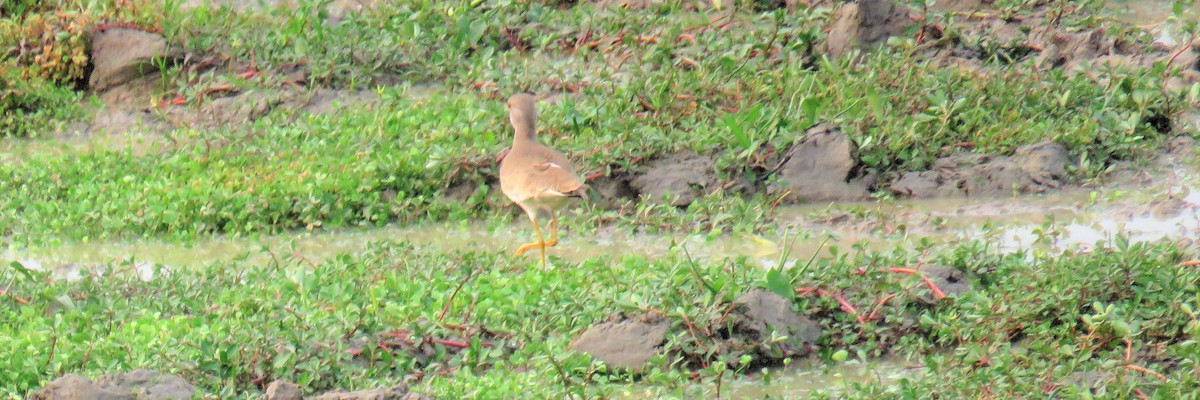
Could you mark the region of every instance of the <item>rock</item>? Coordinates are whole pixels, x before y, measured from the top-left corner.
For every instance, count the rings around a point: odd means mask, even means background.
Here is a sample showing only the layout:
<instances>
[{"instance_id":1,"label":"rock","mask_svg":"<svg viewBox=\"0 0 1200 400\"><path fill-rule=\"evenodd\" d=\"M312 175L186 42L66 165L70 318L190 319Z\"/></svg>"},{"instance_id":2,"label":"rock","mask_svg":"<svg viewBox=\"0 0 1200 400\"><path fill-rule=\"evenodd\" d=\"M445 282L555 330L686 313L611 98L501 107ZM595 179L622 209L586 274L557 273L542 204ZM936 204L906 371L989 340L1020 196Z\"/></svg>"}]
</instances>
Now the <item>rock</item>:
<instances>
[{"instance_id":1,"label":"rock","mask_svg":"<svg viewBox=\"0 0 1200 400\"><path fill-rule=\"evenodd\" d=\"M947 297L958 297L972 289L961 271L951 267L935 264L927 264L921 266L917 271L932 283ZM931 305L936 304L939 300L928 285L922 283L916 289L918 295L917 300L925 304Z\"/></svg>"},{"instance_id":2,"label":"rock","mask_svg":"<svg viewBox=\"0 0 1200 400\"><path fill-rule=\"evenodd\" d=\"M92 36L91 61L94 67L89 80L89 87L94 91L102 91L148 75L159 73L155 59L163 56L166 46L165 39L159 35L139 30L120 28L100 30Z\"/></svg>"},{"instance_id":3,"label":"rock","mask_svg":"<svg viewBox=\"0 0 1200 400\"><path fill-rule=\"evenodd\" d=\"M1020 167L1035 183L1052 188L1059 188L1063 186L1067 177L1066 172L1066 167L1071 164L1068 149L1062 145L1049 140L1038 143L1019 147L1015 152L1014 159Z\"/></svg>"},{"instance_id":4,"label":"rock","mask_svg":"<svg viewBox=\"0 0 1200 400\"><path fill-rule=\"evenodd\" d=\"M129 373L102 375L95 381L102 387L112 387L121 390L127 390L141 400L191 399L195 391L194 386L178 376L161 374L145 370L136 370Z\"/></svg>"},{"instance_id":5,"label":"rock","mask_svg":"<svg viewBox=\"0 0 1200 400\"><path fill-rule=\"evenodd\" d=\"M772 192L780 193L790 191L789 199L794 201L799 199L811 201L845 201L864 200L869 197L868 187L873 184L873 177L864 173L857 159L857 147L852 140L837 128L829 125L820 125L806 131L804 140L792 147L787 153L779 170L781 185L773 188Z\"/></svg>"},{"instance_id":6,"label":"rock","mask_svg":"<svg viewBox=\"0 0 1200 400\"><path fill-rule=\"evenodd\" d=\"M639 370L655 355L659 353L671 324L666 318L657 314L641 314L628 318L616 315L608 321L591 327L576 340L572 347L574 351L585 353L613 368Z\"/></svg>"},{"instance_id":7,"label":"rock","mask_svg":"<svg viewBox=\"0 0 1200 400\"><path fill-rule=\"evenodd\" d=\"M120 400L133 399L132 395L125 393L121 393L99 387L86 378L73 374L68 374L52 381L41 389L28 395L28 400Z\"/></svg>"},{"instance_id":8,"label":"rock","mask_svg":"<svg viewBox=\"0 0 1200 400\"><path fill-rule=\"evenodd\" d=\"M780 359L796 356L804 356L812 352L822 332L819 325L793 310L794 302L773 292L761 289L754 289L734 301L734 309L735 333L755 342L760 354L772 359ZM786 340L779 342L770 342L772 337L787 336Z\"/></svg>"},{"instance_id":9,"label":"rock","mask_svg":"<svg viewBox=\"0 0 1200 400\"><path fill-rule=\"evenodd\" d=\"M309 398L309 400L433 400L430 396L410 392L406 384L399 384L389 388L378 388L353 392L333 391Z\"/></svg>"},{"instance_id":10,"label":"rock","mask_svg":"<svg viewBox=\"0 0 1200 400\"><path fill-rule=\"evenodd\" d=\"M178 376L161 374L145 370L136 370L125 374L108 374L99 376L94 383L78 375L69 374L52 381L40 390L29 395L29 400L135 400L190 400L196 392L194 386Z\"/></svg>"},{"instance_id":11,"label":"rock","mask_svg":"<svg viewBox=\"0 0 1200 400\"><path fill-rule=\"evenodd\" d=\"M281 380L275 380L269 384L265 392L265 400L302 400L302 392L300 388L297 384Z\"/></svg>"},{"instance_id":12,"label":"rock","mask_svg":"<svg viewBox=\"0 0 1200 400\"><path fill-rule=\"evenodd\" d=\"M645 167L645 172L636 176L630 180L630 187L635 190L646 200L657 202L665 201L672 206L685 207L715 188L718 182L713 157L684 152L655 159Z\"/></svg>"},{"instance_id":13,"label":"rock","mask_svg":"<svg viewBox=\"0 0 1200 400\"><path fill-rule=\"evenodd\" d=\"M904 6L898 5L894 0L860 0L855 3L844 3L837 12L836 21L830 29L827 39L825 48L831 57L838 57L855 48L866 48L884 41L891 36L902 34L905 28L912 23Z\"/></svg>"}]
</instances>

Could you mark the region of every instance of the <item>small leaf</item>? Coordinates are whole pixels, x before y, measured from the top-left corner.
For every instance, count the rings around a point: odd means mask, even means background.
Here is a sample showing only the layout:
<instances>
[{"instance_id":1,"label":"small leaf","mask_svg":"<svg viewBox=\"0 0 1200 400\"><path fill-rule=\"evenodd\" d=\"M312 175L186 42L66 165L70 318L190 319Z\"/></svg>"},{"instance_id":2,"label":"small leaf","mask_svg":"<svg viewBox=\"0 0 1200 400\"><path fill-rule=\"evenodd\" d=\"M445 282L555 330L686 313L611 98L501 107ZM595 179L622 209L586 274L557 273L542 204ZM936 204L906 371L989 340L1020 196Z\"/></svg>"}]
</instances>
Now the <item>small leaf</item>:
<instances>
[{"instance_id":1,"label":"small leaf","mask_svg":"<svg viewBox=\"0 0 1200 400\"><path fill-rule=\"evenodd\" d=\"M31 270L25 267L20 263L16 261L10 262L10 267L17 271L17 272L21 274L27 279L31 281L34 279Z\"/></svg>"},{"instance_id":2,"label":"small leaf","mask_svg":"<svg viewBox=\"0 0 1200 400\"><path fill-rule=\"evenodd\" d=\"M812 97L808 97L801 101L800 106L808 121L807 124L810 125L816 122L822 105L820 100Z\"/></svg>"},{"instance_id":3,"label":"small leaf","mask_svg":"<svg viewBox=\"0 0 1200 400\"><path fill-rule=\"evenodd\" d=\"M789 280L785 278L778 267L767 270L764 281L765 288L785 298L792 299L795 295L794 289L792 288Z\"/></svg>"},{"instance_id":4,"label":"small leaf","mask_svg":"<svg viewBox=\"0 0 1200 400\"><path fill-rule=\"evenodd\" d=\"M75 311L76 307L72 299L68 295L64 294L56 297L55 298L64 308L70 311Z\"/></svg>"},{"instance_id":5,"label":"small leaf","mask_svg":"<svg viewBox=\"0 0 1200 400\"><path fill-rule=\"evenodd\" d=\"M874 89L868 86L866 94L866 100L876 119L884 119L885 107L881 97L879 95Z\"/></svg>"}]
</instances>

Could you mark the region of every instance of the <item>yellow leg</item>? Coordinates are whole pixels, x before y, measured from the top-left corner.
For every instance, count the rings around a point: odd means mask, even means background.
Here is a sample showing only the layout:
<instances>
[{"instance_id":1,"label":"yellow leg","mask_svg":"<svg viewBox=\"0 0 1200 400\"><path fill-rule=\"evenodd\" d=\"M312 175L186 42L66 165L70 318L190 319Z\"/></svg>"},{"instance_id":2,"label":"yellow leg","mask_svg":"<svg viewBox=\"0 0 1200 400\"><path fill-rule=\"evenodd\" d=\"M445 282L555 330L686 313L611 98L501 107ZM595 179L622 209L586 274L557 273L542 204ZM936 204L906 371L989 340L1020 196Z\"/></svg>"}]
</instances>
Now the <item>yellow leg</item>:
<instances>
[{"instance_id":1,"label":"yellow leg","mask_svg":"<svg viewBox=\"0 0 1200 400\"><path fill-rule=\"evenodd\" d=\"M551 224L550 223L551 231L551 237L550 241L546 242L546 247L551 247L555 246L558 242L558 238L557 229L558 228L557 219L556 215L552 215Z\"/></svg>"},{"instance_id":2,"label":"yellow leg","mask_svg":"<svg viewBox=\"0 0 1200 400\"><path fill-rule=\"evenodd\" d=\"M546 263L546 258L545 253L546 243L544 239L538 222L534 215L530 215L530 218L538 238L538 242L524 244L515 252L514 257L519 256L530 249L537 248L541 249L541 261L544 267Z\"/></svg>"}]
</instances>

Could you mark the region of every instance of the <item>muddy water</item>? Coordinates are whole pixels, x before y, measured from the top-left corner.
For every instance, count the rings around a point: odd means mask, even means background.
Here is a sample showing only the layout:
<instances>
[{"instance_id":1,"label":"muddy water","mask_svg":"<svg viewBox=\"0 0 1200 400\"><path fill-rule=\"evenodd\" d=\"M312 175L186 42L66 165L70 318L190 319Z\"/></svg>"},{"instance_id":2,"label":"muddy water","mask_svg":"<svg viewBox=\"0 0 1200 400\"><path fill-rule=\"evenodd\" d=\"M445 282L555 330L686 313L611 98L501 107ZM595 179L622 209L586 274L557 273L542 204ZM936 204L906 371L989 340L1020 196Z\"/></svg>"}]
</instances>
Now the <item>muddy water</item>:
<instances>
[{"instance_id":1,"label":"muddy water","mask_svg":"<svg viewBox=\"0 0 1200 400\"><path fill-rule=\"evenodd\" d=\"M899 358L884 358L864 362L852 360L836 364L828 364L822 361L806 360L769 372L769 379L764 379L766 374L761 372L748 374L742 379L731 381L725 380L720 389L720 398L729 399L789 399L806 398L811 394L819 391L826 394L835 395L849 391L855 384L880 383L886 384L902 378L915 378L923 369L919 363L909 362ZM637 399L656 398L656 389L636 386L618 393L614 398L623 399ZM702 392L699 398L717 398L718 393L715 383L710 380L702 385L694 385L689 393L696 391Z\"/></svg>"}]
</instances>

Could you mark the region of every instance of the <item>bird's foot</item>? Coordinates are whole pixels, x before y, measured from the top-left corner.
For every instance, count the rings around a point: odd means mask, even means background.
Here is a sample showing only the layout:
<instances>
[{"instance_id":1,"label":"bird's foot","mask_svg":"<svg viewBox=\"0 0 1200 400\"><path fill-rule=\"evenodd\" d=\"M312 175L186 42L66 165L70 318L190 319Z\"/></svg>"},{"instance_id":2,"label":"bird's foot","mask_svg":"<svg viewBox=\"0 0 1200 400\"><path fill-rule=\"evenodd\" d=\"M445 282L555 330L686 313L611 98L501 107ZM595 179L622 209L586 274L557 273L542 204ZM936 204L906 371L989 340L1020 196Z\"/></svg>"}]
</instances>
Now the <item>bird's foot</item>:
<instances>
[{"instance_id":1,"label":"bird's foot","mask_svg":"<svg viewBox=\"0 0 1200 400\"><path fill-rule=\"evenodd\" d=\"M530 250L535 249L543 248L549 245L549 243L539 243L536 242L532 243L528 243L520 246L513 256L516 257L521 255Z\"/></svg>"}]
</instances>

